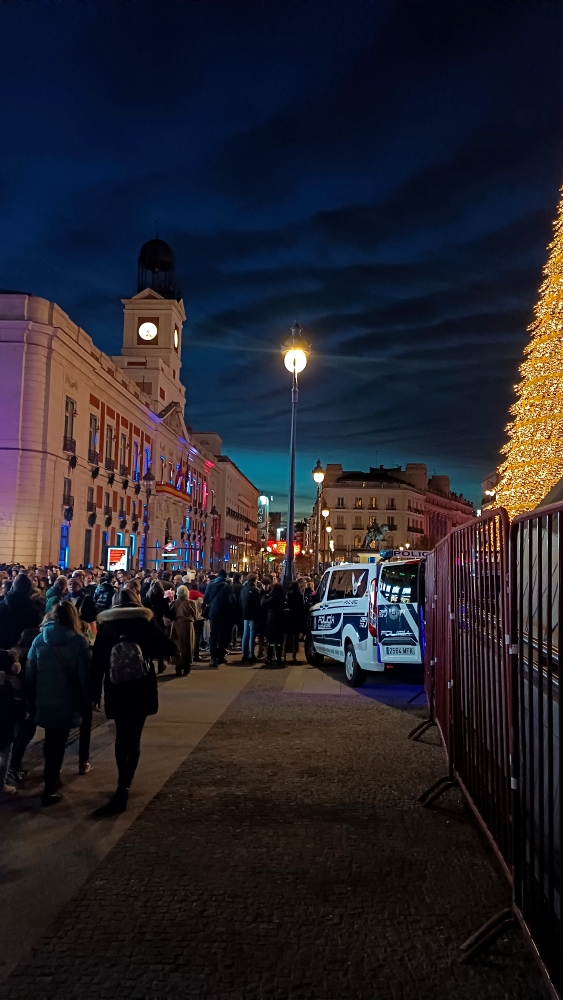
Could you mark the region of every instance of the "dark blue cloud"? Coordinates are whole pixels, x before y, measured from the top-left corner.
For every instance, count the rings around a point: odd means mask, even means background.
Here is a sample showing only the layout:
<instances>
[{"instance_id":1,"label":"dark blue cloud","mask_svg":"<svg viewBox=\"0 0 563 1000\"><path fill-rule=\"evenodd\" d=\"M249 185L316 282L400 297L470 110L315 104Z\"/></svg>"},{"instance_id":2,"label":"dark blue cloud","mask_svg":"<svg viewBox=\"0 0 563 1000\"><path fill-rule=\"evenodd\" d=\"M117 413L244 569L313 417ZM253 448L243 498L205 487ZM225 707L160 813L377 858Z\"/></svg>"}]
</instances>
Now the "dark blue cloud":
<instances>
[{"instance_id":1,"label":"dark blue cloud","mask_svg":"<svg viewBox=\"0 0 563 1000\"><path fill-rule=\"evenodd\" d=\"M315 349L302 379L299 431L299 498L304 510L312 495L309 472L317 457L356 468L380 462L427 461L432 470L451 472L455 486L477 498L479 481L497 459L555 212L563 160L563 6L549 1L408 0L295 0L243 1L151 0L65 0L56 4L3 4L0 43L3 147L0 162L0 286L29 288L56 301L111 354L120 351L122 297L135 291L137 248L155 229L174 247L188 320L183 359L189 424L219 430L229 451L261 488L282 500L287 478L288 386L278 348L296 316Z\"/></svg>"}]
</instances>

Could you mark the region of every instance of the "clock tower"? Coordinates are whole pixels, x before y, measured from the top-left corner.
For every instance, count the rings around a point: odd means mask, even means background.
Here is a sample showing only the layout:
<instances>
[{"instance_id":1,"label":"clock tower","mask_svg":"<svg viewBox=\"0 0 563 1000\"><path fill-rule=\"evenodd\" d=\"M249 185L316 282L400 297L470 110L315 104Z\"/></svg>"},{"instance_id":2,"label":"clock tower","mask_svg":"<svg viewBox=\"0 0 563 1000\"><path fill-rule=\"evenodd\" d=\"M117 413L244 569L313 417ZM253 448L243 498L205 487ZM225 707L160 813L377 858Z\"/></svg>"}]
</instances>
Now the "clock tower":
<instances>
[{"instance_id":1,"label":"clock tower","mask_svg":"<svg viewBox=\"0 0 563 1000\"><path fill-rule=\"evenodd\" d=\"M122 300L124 307L124 321L123 344L121 356L112 358L119 367L127 370L127 375L135 381L141 391L152 398L152 407L157 413L172 402L179 402L183 411L185 400L185 390L180 380L182 336L182 327L186 317L182 301L173 290L173 258L171 249L162 240L156 239L144 245L139 258L139 285L145 285L131 298Z\"/></svg>"}]
</instances>

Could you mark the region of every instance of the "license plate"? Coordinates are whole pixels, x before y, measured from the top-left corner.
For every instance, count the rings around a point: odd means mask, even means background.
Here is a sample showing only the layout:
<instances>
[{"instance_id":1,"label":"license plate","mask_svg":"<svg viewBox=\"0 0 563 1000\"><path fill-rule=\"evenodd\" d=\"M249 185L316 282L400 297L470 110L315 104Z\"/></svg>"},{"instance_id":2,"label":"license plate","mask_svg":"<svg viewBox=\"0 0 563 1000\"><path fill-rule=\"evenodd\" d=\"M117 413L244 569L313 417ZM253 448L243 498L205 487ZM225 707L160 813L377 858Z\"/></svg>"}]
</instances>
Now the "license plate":
<instances>
[{"instance_id":1,"label":"license plate","mask_svg":"<svg viewBox=\"0 0 563 1000\"><path fill-rule=\"evenodd\" d=\"M387 648L387 654L395 656L412 656L416 655L416 651L415 647L409 646L393 646Z\"/></svg>"}]
</instances>

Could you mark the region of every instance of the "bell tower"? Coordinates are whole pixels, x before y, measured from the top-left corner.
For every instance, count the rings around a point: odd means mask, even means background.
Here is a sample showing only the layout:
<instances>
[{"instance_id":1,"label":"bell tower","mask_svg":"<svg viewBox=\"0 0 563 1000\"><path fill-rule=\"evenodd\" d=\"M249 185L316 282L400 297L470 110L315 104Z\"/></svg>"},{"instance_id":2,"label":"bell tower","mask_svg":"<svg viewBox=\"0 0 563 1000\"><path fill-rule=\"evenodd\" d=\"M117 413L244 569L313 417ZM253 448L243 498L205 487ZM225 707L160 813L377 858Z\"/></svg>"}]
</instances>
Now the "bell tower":
<instances>
[{"instance_id":1,"label":"bell tower","mask_svg":"<svg viewBox=\"0 0 563 1000\"><path fill-rule=\"evenodd\" d=\"M174 289L174 261L171 249L160 238L145 243L140 252L138 277L139 287L137 294L130 298L122 300L124 311L123 343L121 356L112 358L119 367L127 370L127 374L136 382L141 391L152 397L154 409L157 413L171 402L179 402L183 410L185 403L185 390L180 380L182 336L182 326L186 318L182 299L176 296Z\"/></svg>"}]
</instances>

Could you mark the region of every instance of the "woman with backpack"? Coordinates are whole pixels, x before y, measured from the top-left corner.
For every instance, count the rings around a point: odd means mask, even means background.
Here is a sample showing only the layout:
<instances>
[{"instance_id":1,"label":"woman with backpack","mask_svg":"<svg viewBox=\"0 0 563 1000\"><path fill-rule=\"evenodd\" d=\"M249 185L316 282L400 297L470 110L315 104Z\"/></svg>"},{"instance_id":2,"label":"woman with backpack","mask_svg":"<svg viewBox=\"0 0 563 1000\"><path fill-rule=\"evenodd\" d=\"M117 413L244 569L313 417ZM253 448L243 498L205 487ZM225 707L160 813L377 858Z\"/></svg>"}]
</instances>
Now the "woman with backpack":
<instances>
[{"instance_id":1,"label":"woman with backpack","mask_svg":"<svg viewBox=\"0 0 563 1000\"><path fill-rule=\"evenodd\" d=\"M106 717L115 721L115 755L118 772L117 789L110 803L103 811L108 814L125 811L130 787L139 759L142 732L147 716L158 713L158 693L156 676L152 659L159 660L178 655L177 645L167 638L155 620L151 610L142 606L134 592L122 588L116 598L114 606L98 616L98 629L93 649L93 690L95 703L100 705L103 686Z\"/></svg>"},{"instance_id":2,"label":"woman with backpack","mask_svg":"<svg viewBox=\"0 0 563 1000\"><path fill-rule=\"evenodd\" d=\"M55 605L51 612L51 618L45 622L40 633L34 640L29 651L25 668L25 679L27 696L34 707L35 725L45 728L44 754L45 760L43 806L47 806L60 802L61 796L58 792L59 777L70 729L81 725L83 711L91 704L90 685L90 672L91 652L88 642L82 634L80 620L74 605L66 600Z\"/></svg>"}]
</instances>

